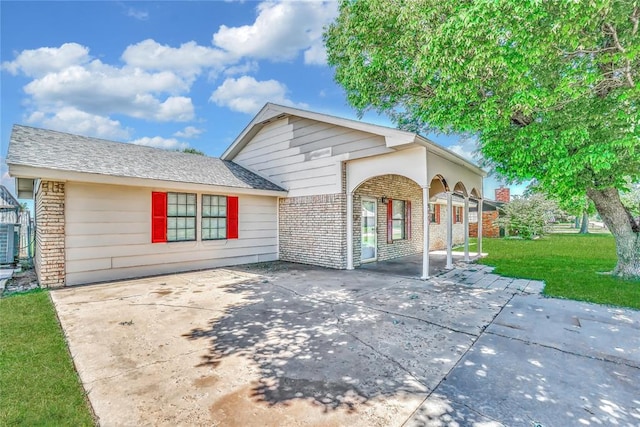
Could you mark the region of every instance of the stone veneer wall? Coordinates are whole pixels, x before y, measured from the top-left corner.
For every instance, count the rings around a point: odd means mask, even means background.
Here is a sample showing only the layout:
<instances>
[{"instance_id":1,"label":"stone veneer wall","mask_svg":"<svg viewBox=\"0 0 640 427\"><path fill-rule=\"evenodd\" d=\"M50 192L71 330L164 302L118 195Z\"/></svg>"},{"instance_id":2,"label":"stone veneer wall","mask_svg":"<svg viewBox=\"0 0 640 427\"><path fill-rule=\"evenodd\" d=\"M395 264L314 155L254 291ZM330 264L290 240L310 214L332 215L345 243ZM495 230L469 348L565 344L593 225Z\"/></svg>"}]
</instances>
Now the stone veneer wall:
<instances>
[{"instance_id":1,"label":"stone veneer wall","mask_svg":"<svg viewBox=\"0 0 640 427\"><path fill-rule=\"evenodd\" d=\"M385 175L372 178L360 185L354 193L353 198L354 209L353 214L354 231L353 236L353 257L355 268L361 264L361 226L362 222L361 207L361 201L364 196L377 199L377 253L379 261L386 260L422 252L423 245L422 198L422 189L413 181L405 177L397 175ZM409 239L399 240L392 243L387 243L387 206L380 202L381 196L399 200L411 200L411 235Z\"/></svg>"},{"instance_id":2,"label":"stone veneer wall","mask_svg":"<svg viewBox=\"0 0 640 427\"><path fill-rule=\"evenodd\" d=\"M482 221L483 237L494 238L499 237L499 227L494 224L494 220L497 220L499 214L498 211L489 211L483 212ZM477 223L469 223L469 233L470 237L478 237L478 227Z\"/></svg>"},{"instance_id":3,"label":"stone veneer wall","mask_svg":"<svg viewBox=\"0 0 640 427\"><path fill-rule=\"evenodd\" d=\"M330 194L328 195L304 196L280 199L279 206L279 256L280 260L340 269L346 269L346 194Z\"/></svg>"},{"instance_id":4,"label":"stone veneer wall","mask_svg":"<svg viewBox=\"0 0 640 427\"><path fill-rule=\"evenodd\" d=\"M35 267L39 282L41 287L61 287L65 285L65 220L64 215L65 193L65 186L64 182L42 181L37 192L35 205L36 215L36 250Z\"/></svg>"}]
</instances>

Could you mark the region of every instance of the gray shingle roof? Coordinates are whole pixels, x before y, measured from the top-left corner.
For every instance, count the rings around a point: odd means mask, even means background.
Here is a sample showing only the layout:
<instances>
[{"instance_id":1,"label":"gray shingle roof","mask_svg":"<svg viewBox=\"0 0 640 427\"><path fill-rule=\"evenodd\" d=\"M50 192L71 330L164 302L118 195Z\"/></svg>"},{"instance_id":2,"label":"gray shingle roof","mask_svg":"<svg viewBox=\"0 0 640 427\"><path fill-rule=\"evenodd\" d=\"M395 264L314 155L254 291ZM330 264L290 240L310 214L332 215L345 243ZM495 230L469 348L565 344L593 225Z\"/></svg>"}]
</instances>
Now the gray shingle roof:
<instances>
[{"instance_id":1,"label":"gray shingle roof","mask_svg":"<svg viewBox=\"0 0 640 427\"><path fill-rule=\"evenodd\" d=\"M140 178L241 188L264 190L284 191L281 187L230 161L209 157L99 139L14 124L11 136L6 162L12 164L57 170L125 177Z\"/></svg>"}]
</instances>

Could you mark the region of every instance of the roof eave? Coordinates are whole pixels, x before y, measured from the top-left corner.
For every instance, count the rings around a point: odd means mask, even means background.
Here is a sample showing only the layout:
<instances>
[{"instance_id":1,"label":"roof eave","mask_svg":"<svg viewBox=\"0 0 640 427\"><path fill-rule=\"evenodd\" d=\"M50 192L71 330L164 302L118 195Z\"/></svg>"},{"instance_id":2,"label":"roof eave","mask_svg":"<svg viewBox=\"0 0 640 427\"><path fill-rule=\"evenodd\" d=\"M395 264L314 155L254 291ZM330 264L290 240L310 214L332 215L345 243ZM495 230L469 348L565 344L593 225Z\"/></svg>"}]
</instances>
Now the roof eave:
<instances>
[{"instance_id":1,"label":"roof eave","mask_svg":"<svg viewBox=\"0 0 640 427\"><path fill-rule=\"evenodd\" d=\"M219 192L237 194L258 195L282 197L287 195L287 190L272 190L199 183L124 176L111 175L56 169L38 167L12 163L7 163L9 175L18 178L23 178L47 180L53 180L65 182L71 181L102 184L132 186L152 188L164 188L168 189Z\"/></svg>"}]
</instances>

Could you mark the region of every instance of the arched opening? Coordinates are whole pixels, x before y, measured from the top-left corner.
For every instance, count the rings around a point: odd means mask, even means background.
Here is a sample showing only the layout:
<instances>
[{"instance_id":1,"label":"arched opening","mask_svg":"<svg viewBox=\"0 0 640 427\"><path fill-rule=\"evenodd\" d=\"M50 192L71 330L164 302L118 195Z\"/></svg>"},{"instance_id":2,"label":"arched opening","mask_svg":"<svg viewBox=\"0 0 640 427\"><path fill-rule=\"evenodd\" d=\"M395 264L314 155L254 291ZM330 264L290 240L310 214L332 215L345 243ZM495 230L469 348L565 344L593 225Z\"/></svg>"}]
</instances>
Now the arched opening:
<instances>
[{"instance_id":1,"label":"arched opening","mask_svg":"<svg viewBox=\"0 0 640 427\"><path fill-rule=\"evenodd\" d=\"M359 184L353 192L352 213L353 234L352 238L353 252L352 259L354 268L366 263L377 261L383 261L405 256L421 253L423 246L423 197L422 188L413 180L402 175L388 174L370 178Z\"/></svg>"}]
</instances>

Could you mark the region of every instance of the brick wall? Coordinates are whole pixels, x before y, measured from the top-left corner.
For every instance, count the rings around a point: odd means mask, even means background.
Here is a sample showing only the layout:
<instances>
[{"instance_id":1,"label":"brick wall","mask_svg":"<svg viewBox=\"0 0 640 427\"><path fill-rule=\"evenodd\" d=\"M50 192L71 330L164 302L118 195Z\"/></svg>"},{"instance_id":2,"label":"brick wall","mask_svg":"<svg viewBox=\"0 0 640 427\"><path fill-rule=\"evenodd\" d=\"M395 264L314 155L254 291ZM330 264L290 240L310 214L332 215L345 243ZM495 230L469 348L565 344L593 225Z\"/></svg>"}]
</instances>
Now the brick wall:
<instances>
[{"instance_id":1,"label":"brick wall","mask_svg":"<svg viewBox=\"0 0 640 427\"><path fill-rule=\"evenodd\" d=\"M501 186L499 188L495 189L495 200L500 202L509 203L510 201L510 188Z\"/></svg>"},{"instance_id":2,"label":"brick wall","mask_svg":"<svg viewBox=\"0 0 640 427\"><path fill-rule=\"evenodd\" d=\"M64 182L42 181L37 193L35 206L36 214L36 251L35 264L40 286L45 287L60 287L65 285L65 220L64 216L65 186Z\"/></svg>"},{"instance_id":3,"label":"brick wall","mask_svg":"<svg viewBox=\"0 0 640 427\"><path fill-rule=\"evenodd\" d=\"M330 194L328 195L306 196L280 199L279 206L279 256L281 260L341 269L346 269L346 194Z\"/></svg>"},{"instance_id":4,"label":"brick wall","mask_svg":"<svg viewBox=\"0 0 640 427\"><path fill-rule=\"evenodd\" d=\"M368 197L377 199L377 259L381 261L422 252L423 238L422 215L422 189L410 179L397 175L385 175L370 179L358 187L353 196L354 202L353 220L354 230L353 236L354 258L354 266L359 266L361 262L362 197ZM383 197L411 202L411 238L387 243L387 206L379 201Z\"/></svg>"},{"instance_id":5,"label":"brick wall","mask_svg":"<svg viewBox=\"0 0 640 427\"><path fill-rule=\"evenodd\" d=\"M498 218L498 211L489 211L483 212L482 219L483 237L495 238L499 237L499 227L494 224L494 220ZM469 223L469 233L470 237L478 237L477 223Z\"/></svg>"}]
</instances>

